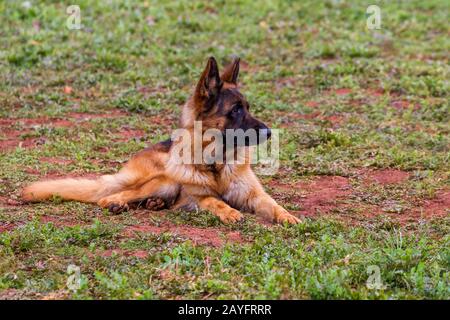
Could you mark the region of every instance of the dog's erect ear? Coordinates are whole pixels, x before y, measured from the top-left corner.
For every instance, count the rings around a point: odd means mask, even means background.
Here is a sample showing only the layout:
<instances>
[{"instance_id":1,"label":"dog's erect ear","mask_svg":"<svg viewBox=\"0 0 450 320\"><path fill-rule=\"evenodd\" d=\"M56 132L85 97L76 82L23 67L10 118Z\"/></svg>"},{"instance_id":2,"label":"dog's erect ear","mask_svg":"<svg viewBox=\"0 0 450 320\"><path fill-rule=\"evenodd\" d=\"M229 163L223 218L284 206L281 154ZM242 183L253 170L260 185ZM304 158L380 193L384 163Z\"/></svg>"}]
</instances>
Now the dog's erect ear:
<instances>
[{"instance_id":1,"label":"dog's erect ear","mask_svg":"<svg viewBox=\"0 0 450 320\"><path fill-rule=\"evenodd\" d=\"M211 98L217 96L223 84L220 78L219 73L217 62L214 57L210 57L204 70L196 87L195 94L196 98L206 99Z\"/></svg>"},{"instance_id":2,"label":"dog's erect ear","mask_svg":"<svg viewBox=\"0 0 450 320\"><path fill-rule=\"evenodd\" d=\"M239 74L239 69L240 59L241 58L237 57L233 60L233 62L228 65L221 76L221 79L225 82L231 83L237 85L237 82Z\"/></svg>"}]
</instances>

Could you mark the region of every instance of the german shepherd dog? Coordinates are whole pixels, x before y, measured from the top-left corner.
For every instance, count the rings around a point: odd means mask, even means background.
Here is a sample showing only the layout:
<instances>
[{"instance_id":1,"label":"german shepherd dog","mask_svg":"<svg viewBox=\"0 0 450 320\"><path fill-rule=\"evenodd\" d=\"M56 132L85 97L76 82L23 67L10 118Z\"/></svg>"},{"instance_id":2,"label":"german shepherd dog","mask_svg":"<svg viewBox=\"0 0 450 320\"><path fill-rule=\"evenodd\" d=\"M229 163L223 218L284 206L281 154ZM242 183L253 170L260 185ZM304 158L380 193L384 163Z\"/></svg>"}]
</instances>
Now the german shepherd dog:
<instances>
[{"instance_id":1,"label":"german shepherd dog","mask_svg":"<svg viewBox=\"0 0 450 320\"><path fill-rule=\"evenodd\" d=\"M242 163L182 164L175 161L174 148L178 143L170 139L158 143L134 155L117 174L102 176L96 179L72 178L36 182L24 188L22 196L25 201L34 202L50 199L55 196L68 200L96 203L103 208L107 208L113 213L119 213L138 203L151 210L157 210L165 208L174 209L199 209L207 210L218 216L223 223L234 223L244 218L240 211L252 212L278 223L300 223L299 219L277 204L264 190L251 168L249 160ZM202 121L202 131L213 128L224 132L228 129L255 130L270 139L270 129L262 122L256 119L250 114L248 102L238 89L239 58L234 59L220 75L217 62L214 57L210 57L192 95L183 107L181 116L180 127L190 132L194 131L194 121ZM240 148L247 148L246 144Z\"/></svg>"}]
</instances>

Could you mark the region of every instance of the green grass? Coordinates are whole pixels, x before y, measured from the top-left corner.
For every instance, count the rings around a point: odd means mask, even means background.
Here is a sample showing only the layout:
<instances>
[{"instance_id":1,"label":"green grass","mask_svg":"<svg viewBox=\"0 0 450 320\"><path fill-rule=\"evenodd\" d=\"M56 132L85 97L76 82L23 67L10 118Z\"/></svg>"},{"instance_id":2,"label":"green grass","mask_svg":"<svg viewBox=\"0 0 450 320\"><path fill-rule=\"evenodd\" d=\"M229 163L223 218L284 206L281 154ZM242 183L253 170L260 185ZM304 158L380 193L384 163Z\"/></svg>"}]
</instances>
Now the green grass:
<instances>
[{"instance_id":1,"label":"green grass","mask_svg":"<svg viewBox=\"0 0 450 320\"><path fill-rule=\"evenodd\" d=\"M66 29L66 5L58 1L30 1L31 8L24 7L21 0L0 2L0 147L11 142L10 148L0 148L0 297L42 297L119 299L202 298L450 299L450 223L448 214L450 141L448 2L443 0L378 1L382 16L381 30L366 30L366 8L373 3L362 1L192 1L80 1L82 30ZM254 113L275 128L281 128L281 170L273 177L261 177L268 191L288 209L303 213L314 196L300 187L326 176L341 176L348 180L350 191L327 207L319 204L301 226L264 226L248 214L244 223L225 227L209 213L166 212L162 215L143 212L112 216L93 205L54 202L29 206L8 204L6 199L17 200L23 184L48 176L113 173L133 154L149 144L167 138L208 56L214 55L222 66L234 54L242 58L240 81ZM243 240L218 246L196 241L192 236L169 231L161 234L146 232L130 237L125 230L134 225L162 226L168 223L200 234L215 231L223 240L231 233L238 233ZM395 184L366 183L366 170L378 172L388 169L405 171L409 177ZM67 290L68 265L79 266L82 280L78 291ZM382 286L376 290L366 287L372 265L379 269ZM72 125L57 125L55 119L72 121ZM100 253L115 249L118 253L108 257ZM431 214L434 205L440 207L440 214ZM145 252L147 257L135 257L134 252ZM17 119L3 126L3 119ZM44 222L50 216L56 223Z\"/></svg>"},{"instance_id":2,"label":"green grass","mask_svg":"<svg viewBox=\"0 0 450 320\"><path fill-rule=\"evenodd\" d=\"M201 298L208 296L214 298L264 298L268 299L289 298L397 298L448 298L448 278L449 236L436 240L428 239L428 230L422 230L414 235L406 235L396 229L385 229L381 227L375 231L359 228L348 229L333 221L318 219L296 227L281 227L267 228L248 222L236 229L244 231L251 243L242 245L229 244L220 248L200 247L170 236L150 236L129 240L120 239L117 225L95 222L92 226L56 228L52 225L32 222L10 233L1 235L2 253L6 258L2 264L2 271L6 271L0 279L0 287L5 288L18 288L38 292L65 290L67 265L74 264L81 268L82 287L72 294L72 298ZM145 250L150 254L148 258L143 259L118 255L103 257L95 254L109 248L122 248L128 250ZM368 265L380 268L383 288L378 290L367 290Z\"/></svg>"}]
</instances>

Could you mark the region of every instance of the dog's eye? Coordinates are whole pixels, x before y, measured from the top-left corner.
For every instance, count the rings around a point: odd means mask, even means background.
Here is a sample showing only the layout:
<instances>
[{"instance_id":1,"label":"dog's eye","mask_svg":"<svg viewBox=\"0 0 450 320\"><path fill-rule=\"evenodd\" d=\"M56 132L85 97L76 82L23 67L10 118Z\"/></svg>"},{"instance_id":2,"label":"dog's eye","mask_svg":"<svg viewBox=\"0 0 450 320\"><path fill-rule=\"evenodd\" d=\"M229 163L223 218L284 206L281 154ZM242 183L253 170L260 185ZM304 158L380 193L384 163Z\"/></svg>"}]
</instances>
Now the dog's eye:
<instances>
[{"instance_id":1,"label":"dog's eye","mask_svg":"<svg viewBox=\"0 0 450 320\"><path fill-rule=\"evenodd\" d=\"M242 105L240 104L236 104L233 108L231 112L234 116L235 115L239 114L242 110Z\"/></svg>"}]
</instances>

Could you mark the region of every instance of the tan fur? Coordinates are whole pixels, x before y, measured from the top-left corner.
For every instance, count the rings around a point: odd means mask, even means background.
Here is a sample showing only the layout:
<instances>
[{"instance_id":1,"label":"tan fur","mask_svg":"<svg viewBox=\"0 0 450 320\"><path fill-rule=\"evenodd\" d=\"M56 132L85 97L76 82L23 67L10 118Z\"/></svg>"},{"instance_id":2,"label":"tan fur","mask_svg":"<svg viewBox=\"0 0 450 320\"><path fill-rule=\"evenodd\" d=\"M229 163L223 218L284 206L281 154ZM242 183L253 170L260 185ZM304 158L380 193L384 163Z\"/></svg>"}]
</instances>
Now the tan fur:
<instances>
[{"instance_id":1,"label":"tan fur","mask_svg":"<svg viewBox=\"0 0 450 320\"><path fill-rule=\"evenodd\" d=\"M114 193L123 189L129 184L129 179L130 177L125 174L119 174L115 175L107 175L103 176L98 179L66 179L43 181L33 183L25 188L22 193L23 200L30 201L47 200L55 196L68 200L74 200L84 202L96 202L106 195Z\"/></svg>"},{"instance_id":2,"label":"tan fur","mask_svg":"<svg viewBox=\"0 0 450 320\"><path fill-rule=\"evenodd\" d=\"M86 179L65 179L35 182L23 189L23 198L28 201L36 201L47 200L54 196L58 196L64 199L98 203L101 207L110 208L115 206L126 207L131 203L154 197L163 199L169 208L196 207L210 211L226 223L235 222L242 218L241 210L258 214L276 222L296 223L300 221L280 206L266 193L250 167L249 158L242 164L217 163L212 165L202 164L178 164L174 160L176 142L172 145L159 143L135 155L120 172L114 175L106 175L94 180ZM219 79L216 61L211 57L192 95L183 108L180 125L193 134L194 120L201 120L204 126L203 131L209 128L224 130L228 120L224 114L233 108L234 100L238 99L248 111L248 104L239 94L222 102L221 108L215 105L205 111L207 101L224 90L237 90L237 78L239 70L239 59L228 65ZM248 116L256 124L261 123Z\"/></svg>"}]
</instances>

